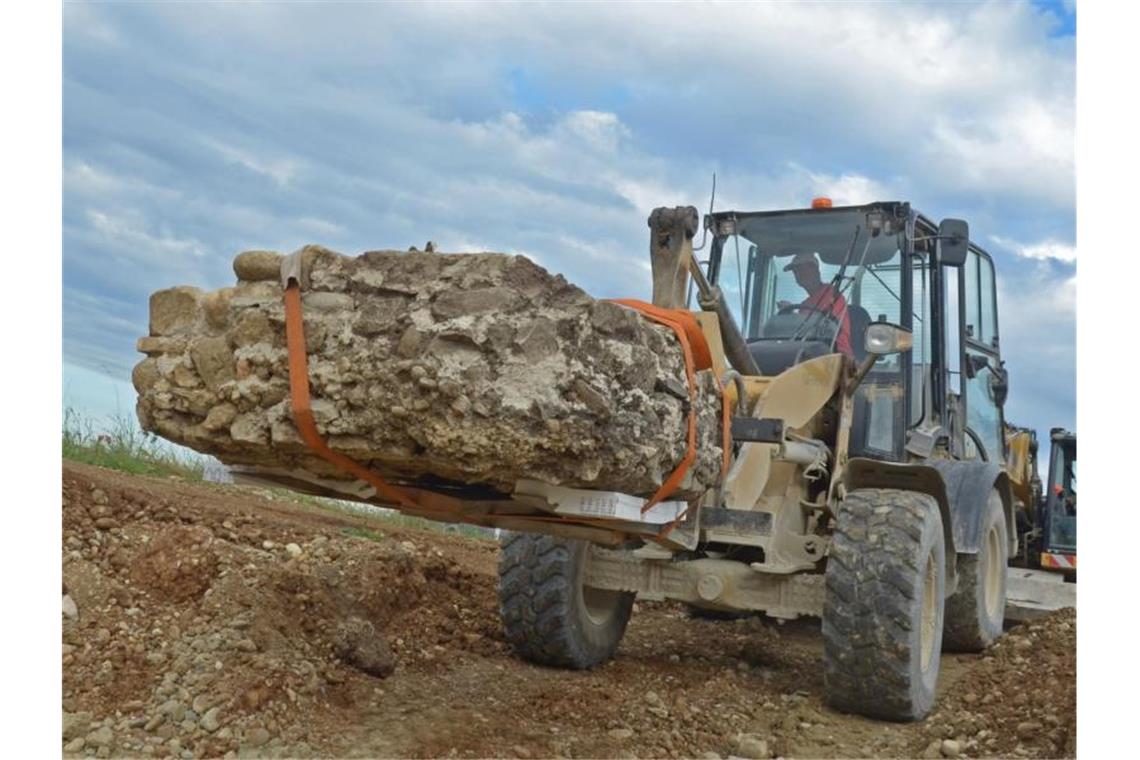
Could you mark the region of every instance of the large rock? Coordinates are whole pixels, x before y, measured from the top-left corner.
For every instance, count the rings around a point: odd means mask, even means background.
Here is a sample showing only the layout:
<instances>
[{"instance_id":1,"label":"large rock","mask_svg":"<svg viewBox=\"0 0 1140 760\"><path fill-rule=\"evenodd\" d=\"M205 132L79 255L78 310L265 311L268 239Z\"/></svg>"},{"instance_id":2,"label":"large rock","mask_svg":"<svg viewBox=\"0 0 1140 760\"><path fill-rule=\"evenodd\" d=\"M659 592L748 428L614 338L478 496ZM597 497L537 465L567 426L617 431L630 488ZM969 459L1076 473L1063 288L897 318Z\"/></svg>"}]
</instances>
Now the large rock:
<instances>
[{"instance_id":1,"label":"large rock","mask_svg":"<svg viewBox=\"0 0 1140 760\"><path fill-rule=\"evenodd\" d=\"M681 349L672 331L614 303L598 301L522 256L375 251L351 258L311 245L302 254L304 321L314 415L329 445L391 479L406 482L426 477L510 491L519 479L644 495L654 492L685 454L685 375ZM139 341L146 356L133 372L143 428L218 458L227 464L302 469L321 477L348 478L305 447L292 421L280 272L280 255L259 250L237 256L238 285L208 294L192 288L171 288L151 296L151 335ZM717 479L721 460L719 391L711 372L699 373L700 454L682 488L685 495L698 493Z\"/></svg>"}]
</instances>

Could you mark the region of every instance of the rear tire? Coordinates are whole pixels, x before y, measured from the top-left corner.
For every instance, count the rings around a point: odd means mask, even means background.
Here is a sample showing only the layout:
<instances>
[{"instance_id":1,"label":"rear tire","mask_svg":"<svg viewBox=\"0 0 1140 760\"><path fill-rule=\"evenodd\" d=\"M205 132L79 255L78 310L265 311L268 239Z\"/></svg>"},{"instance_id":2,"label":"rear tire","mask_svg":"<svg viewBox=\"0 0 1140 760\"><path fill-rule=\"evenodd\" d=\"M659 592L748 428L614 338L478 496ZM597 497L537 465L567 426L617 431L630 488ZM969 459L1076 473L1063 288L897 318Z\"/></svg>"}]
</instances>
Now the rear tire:
<instances>
[{"instance_id":1,"label":"rear tire","mask_svg":"<svg viewBox=\"0 0 1140 760\"><path fill-rule=\"evenodd\" d=\"M947 599L943 643L945 651L966 652L980 652L992 644L1002 633L1006 600L1008 553L1008 530L1001 497L996 489L990 493L982 518L981 539L978 554L959 554L957 559L958 579L957 591Z\"/></svg>"},{"instance_id":2,"label":"rear tire","mask_svg":"<svg viewBox=\"0 0 1140 760\"><path fill-rule=\"evenodd\" d=\"M887 720L916 720L925 716L933 706L940 662L945 592L945 545L942 521L936 501L927 494L891 489L863 489L851 491L840 506L826 570L824 612L822 626L825 648L825 686L828 702L839 710Z\"/></svg>"},{"instance_id":3,"label":"rear tire","mask_svg":"<svg viewBox=\"0 0 1140 760\"><path fill-rule=\"evenodd\" d=\"M589 588L582 583L591 545L587 542L543 535L515 533L505 535L502 543L499 568L500 611L507 639L518 656L536 664L577 669L591 668L611 658L616 651L628 623L635 597L633 593Z\"/></svg>"}]
</instances>

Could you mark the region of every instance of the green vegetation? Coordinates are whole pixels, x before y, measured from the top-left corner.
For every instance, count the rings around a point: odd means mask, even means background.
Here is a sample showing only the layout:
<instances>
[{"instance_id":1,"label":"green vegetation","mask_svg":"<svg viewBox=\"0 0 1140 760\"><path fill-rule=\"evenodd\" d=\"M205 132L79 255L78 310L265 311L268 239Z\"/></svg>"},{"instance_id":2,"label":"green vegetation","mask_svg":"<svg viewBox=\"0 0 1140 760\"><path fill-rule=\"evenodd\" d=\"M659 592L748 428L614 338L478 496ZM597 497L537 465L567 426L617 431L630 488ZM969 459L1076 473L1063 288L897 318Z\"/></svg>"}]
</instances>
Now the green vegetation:
<instances>
[{"instance_id":1,"label":"green vegetation","mask_svg":"<svg viewBox=\"0 0 1140 760\"><path fill-rule=\"evenodd\" d=\"M193 480L201 480L204 466L202 460L193 454L180 452L151 434L142 431L126 416L112 418L108 426L98 430L93 422L69 407L65 410L62 434L62 459L100 466L140 475L177 476Z\"/></svg>"},{"instance_id":2,"label":"green vegetation","mask_svg":"<svg viewBox=\"0 0 1140 760\"><path fill-rule=\"evenodd\" d=\"M381 542L385 539L382 533L365 528L352 526L343 528L341 532L345 535L360 538L377 542Z\"/></svg>"},{"instance_id":3,"label":"green vegetation","mask_svg":"<svg viewBox=\"0 0 1140 760\"><path fill-rule=\"evenodd\" d=\"M150 433L143 432L129 418L122 416L112 419L107 427L100 429L89 419L69 407L65 410L62 436L62 459L104 467L138 475L174 476L197 481L203 480L204 460L192 452L174 447ZM380 527L388 525L438 533L455 534L480 541L494 541L492 530L465 524L445 524L392 511L370 509L364 505L300 493L283 488L257 488L263 495L319 509L362 518ZM363 527L344 528L346 534L373 541L384 540L382 531Z\"/></svg>"},{"instance_id":4,"label":"green vegetation","mask_svg":"<svg viewBox=\"0 0 1140 760\"><path fill-rule=\"evenodd\" d=\"M443 523L414 516L406 515L394 512L369 515L370 518L401 527L430 532L454 534L475 540L494 541L494 534L490 529L462 523Z\"/></svg>"}]
</instances>

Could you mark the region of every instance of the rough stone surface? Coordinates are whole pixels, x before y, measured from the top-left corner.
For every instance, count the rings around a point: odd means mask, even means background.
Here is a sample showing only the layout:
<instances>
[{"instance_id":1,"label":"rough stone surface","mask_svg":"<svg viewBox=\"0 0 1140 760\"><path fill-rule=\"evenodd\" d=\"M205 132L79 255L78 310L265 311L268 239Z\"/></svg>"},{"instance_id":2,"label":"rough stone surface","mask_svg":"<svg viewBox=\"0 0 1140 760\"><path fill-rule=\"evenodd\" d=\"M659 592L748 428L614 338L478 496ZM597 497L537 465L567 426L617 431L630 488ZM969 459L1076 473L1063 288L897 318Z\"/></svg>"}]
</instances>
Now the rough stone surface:
<instances>
[{"instance_id":1,"label":"rough stone surface","mask_svg":"<svg viewBox=\"0 0 1140 760\"><path fill-rule=\"evenodd\" d=\"M736 747L737 751L741 757L756 760L767 760L770 756L768 744L764 738L755 734L742 734L737 738Z\"/></svg>"},{"instance_id":2,"label":"rough stone surface","mask_svg":"<svg viewBox=\"0 0 1140 760\"><path fill-rule=\"evenodd\" d=\"M154 337L171 335L190 332L198 321L201 296L201 290L192 287L184 286L171 288L154 293L150 299L150 335Z\"/></svg>"},{"instance_id":3,"label":"rough stone surface","mask_svg":"<svg viewBox=\"0 0 1140 760\"><path fill-rule=\"evenodd\" d=\"M107 726L103 726L86 735L86 743L99 748L112 746L114 742L114 734L111 728Z\"/></svg>"},{"instance_id":4,"label":"rough stone surface","mask_svg":"<svg viewBox=\"0 0 1140 760\"><path fill-rule=\"evenodd\" d=\"M370 675L385 677L391 674L395 667L395 660L384 637L376 631L373 625L367 621L354 617L344 622L338 627L334 641L334 646L337 656L346 663Z\"/></svg>"},{"instance_id":5,"label":"rough stone surface","mask_svg":"<svg viewBox=\"0 0 1140 760\"><path fill-rule=\"evenodd\" d=\"M83 735L92 719L92 714L88 712L76 712L70 713L65 710L62 714L62 735L64 740L71 740Z\"/></svg>"},{"instance_id":6,"label":"rough stone surface","mask_svg":"<svg viewBox=\"0 0 1140 760\"><path fill-rule=\"evenodd\" d=\"M643 495L652 493L684 457L686 436L685 400L675 394L686 385L682 353L672 332L623 307L597 300L521 256L375 251L351 258L311 245L303 250L304 319L312 402L318 429L331 446L396 482L426 477L511 491L519 479ZM238 285L212 294L181 286L151 296L151 335L139 342L146 356L133 372L140 422L146 430L214 456L227 464L303 470L320 477L348 479L343 473L309 451L292 424L279 254L250 250L235 259ZM694 496L717 479L721 460L719 394L712 372L698 372L699 454L680 493Z\"/></svg>"},{"instance_id":7,"label":"rough stone surface","mask_svg":"<svg viewBox=\"0 0 1140 760\"><path fill-rule=\"evenodd\" d=\"M203 716L201 720L201 727L208 732L215 732L220 726L220 708L214 707L208 710Z\"/></svg>"}]
</instances>

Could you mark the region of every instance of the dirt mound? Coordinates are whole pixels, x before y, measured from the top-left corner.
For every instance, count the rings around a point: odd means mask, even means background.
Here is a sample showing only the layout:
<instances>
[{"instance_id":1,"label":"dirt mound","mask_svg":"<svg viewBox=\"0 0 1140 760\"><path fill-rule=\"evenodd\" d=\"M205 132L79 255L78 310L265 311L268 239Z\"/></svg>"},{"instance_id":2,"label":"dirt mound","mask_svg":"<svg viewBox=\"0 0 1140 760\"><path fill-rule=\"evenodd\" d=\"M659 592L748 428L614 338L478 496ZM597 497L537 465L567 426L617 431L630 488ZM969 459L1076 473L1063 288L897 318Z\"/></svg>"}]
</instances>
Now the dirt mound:
<instances>
[{"instance_id":1,"label":"dirt mound","mask_svg":"<svg viewBox=\"0 0 1140 760\"><path fill-rule=\"evenodd\" d=\"M970 756L1073 757L1076 749L1076 611L1067 608L1027 624L1012 628L989 650L982 655L970 678L959 681L941 697L937 708L927 721L929 742L925 747L933 752L932 744L946 738L954 741Z\"/></svg>"},{"instance_id":2,"label":"dirt mound","mask_svg":"<svg viewBox=\"0 0 1140 760\"><path fill-rule=\"evenodd\" d=\"M220 756L232 750L307 755L312 749L305 723L331 704L350 704L370 691L396 668L432 662L460 649L489 654L501 652L492 578L457 565L455 560L400 536L354 535L350 518L322 527L300 511L288 518L264 522L254 517L258 506L271 507L274 502L247 492L183 486L156 491L147 480L115 477L112 489L99 471L68 467L63 479L64 592L76 615L64 619L64 710L73 715L67 750L94 749L99 755ZM493 544L483 550L493 557Z\"/></svg>"}]
</instances>

